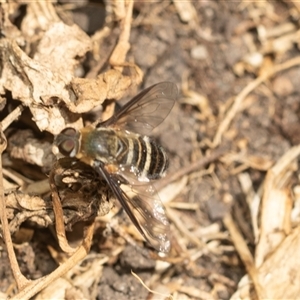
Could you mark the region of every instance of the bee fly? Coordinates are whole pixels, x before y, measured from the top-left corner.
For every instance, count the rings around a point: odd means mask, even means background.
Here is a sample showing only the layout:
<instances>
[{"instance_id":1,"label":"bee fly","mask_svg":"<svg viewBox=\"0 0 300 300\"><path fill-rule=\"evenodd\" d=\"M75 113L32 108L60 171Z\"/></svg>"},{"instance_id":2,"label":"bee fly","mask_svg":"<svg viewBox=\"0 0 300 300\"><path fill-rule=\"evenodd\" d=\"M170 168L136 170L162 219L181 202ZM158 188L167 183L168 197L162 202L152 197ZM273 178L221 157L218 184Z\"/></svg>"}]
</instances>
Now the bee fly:
<instances>
[{"instance_id":1,"label":"bee fly","mask_svg":"<svg viewBox=\"0 0 300 300\"><path fill-rule=\"evenodd\" d=\"M94 126L88 126L78 131L73 128L67 128L57 135L54 143L62 155L76 158L93 167L97 172L107 183L135 226L153 248L162 252L168 252L170 248L170 230L164 207L150 181L163 177L168 165L168 159L164 149L145 135L162 122L171 110L179 92L175 84L168 82L161 82L146 89L141 92L125 105L109 119Z\"/></svg>"}]
</instances>

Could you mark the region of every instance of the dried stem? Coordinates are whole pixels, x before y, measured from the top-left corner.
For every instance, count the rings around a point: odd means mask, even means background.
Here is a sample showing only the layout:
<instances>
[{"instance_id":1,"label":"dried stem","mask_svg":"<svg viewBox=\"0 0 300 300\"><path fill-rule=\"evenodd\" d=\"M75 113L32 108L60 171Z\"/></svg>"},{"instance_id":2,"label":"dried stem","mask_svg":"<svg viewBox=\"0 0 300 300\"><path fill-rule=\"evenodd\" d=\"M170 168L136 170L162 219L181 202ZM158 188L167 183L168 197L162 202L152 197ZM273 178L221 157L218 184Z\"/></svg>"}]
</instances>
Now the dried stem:
<instances>
[{"instance_id":1,"label":"dried stem","mask_svg":"<svg viewBox=\"0 0 300 300\"><path fill-rule=\"evenodd\" d=\"M156 184L155 185L156 189L159 190L171 183L182 178L184 176L190 173L197 171L206 165L216 160L221 156L227 152L224 148L220 148L218 149L217 149L212 153L208 156L196 161L185 167L184 167L175 173L162 179Z\"/></svg>"},{"instance_id":2,"label":"dried stem","mask_svg":"<svg viewBox=\"0 0 300 300\"><path fill-rule=\"evenodd\" d=\"M260 284L259 282L257 269L256 269L253 258L248 248L246 243L238 229L235 224L230 214L227 214L224 218L223 220L224 224L230 233L230 235L237 251L239 254L246 268L248 273L252 280L259 299L265 299L269 298L265 295L265 292L263 288Z\"/></svg>"},{"instance_id":3,"label":"dried stem","mask_svg":"<svg viewBox=\"0 0 300 300\"><path fill-rule=\"evenodd\" d=\"M0 132L1 136L0 147L0 201L0 215L3 233L3 238L6 245L9 259L14 277L16 281L18 288L21 289L26 286L29 282L21 272L14 252L13 245L9 229L9 225L8 223L6 209L6 205L4 195L3 177L2 168L2 154L6 148L7 144L6 138L1 129Z\"/></svg>"}]
</instances>

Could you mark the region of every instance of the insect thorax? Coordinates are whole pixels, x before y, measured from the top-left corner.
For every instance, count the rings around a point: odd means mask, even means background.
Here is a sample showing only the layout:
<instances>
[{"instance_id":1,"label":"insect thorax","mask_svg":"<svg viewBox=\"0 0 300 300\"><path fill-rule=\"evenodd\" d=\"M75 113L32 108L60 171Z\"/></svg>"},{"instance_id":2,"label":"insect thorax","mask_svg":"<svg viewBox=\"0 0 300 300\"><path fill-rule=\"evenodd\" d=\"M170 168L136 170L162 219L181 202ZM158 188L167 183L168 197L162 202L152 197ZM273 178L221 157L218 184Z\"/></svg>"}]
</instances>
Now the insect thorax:
<instances>
[{"instance_id":1,"label":"insect thorax","mask_svg":"<svg viewBox=\"0 0 300 300\"><path fill-rule=\"evenodd\" d=\"M115 132L115 130L106 128L99 128L95 129L90 127L86 127L81 130L81 143L80 152L79 156L89 159L94 160L99 160L105 163L116 163L116 155L118 151L118 138Z\"/></svg>"}]
</instances>

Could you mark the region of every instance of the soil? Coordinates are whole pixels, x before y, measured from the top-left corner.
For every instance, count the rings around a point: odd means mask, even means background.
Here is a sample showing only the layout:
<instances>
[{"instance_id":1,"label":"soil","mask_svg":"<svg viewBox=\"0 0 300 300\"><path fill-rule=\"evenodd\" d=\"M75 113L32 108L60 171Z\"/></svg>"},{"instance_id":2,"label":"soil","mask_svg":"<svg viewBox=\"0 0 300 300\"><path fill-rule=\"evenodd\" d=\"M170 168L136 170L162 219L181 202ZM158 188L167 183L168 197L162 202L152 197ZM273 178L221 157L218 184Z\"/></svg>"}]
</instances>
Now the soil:
<instances>
[{"instance_id":1,"label":"soil","mask_svg":"<svg viewBox=\"0 0 300 300\"><path fill-rule=\"evenodd\" d=\"M174 236L184 253L189 253L191 260L185 259L169 262L169 267L159 270L156 256L146 251L148 245L137 242L139 247L133 246L122 238L102 220L96 220L96 230L90 252L80 267L76 266L70 282L82 271L91 268L94 256L107 254L110 259L91 276L99 278L85 288L82 284L76 286L86 299L162 299L163 295L151 294L132 274L132 270L146 283L151 283L151 289L164 294L172 293L175 299L230 299L238 287L238 283L247 272L222 221L227 214L231 213L249 248L254 255L256 242L252 231L250 214L247 208L246 197L240 183L240 174L246 172L251 180L254 190L258 190L267 174L266 162L275 162L292 146L300 143L298 135L300 103L299 67L288 69L266 80L247 96L224 133L220 145L224 154L241 153L241 157L232 160L218 159L186 175L186 183L171 202L191 204L189 209L172 209L177 211L175 217L205 246L201 247L185 236L171 218L171 226ZM283 23L291 23L299 31L299 12L292 1L277 1L270 3L235 1L191 1L194 12L189 21L183 21L178 8L171 1L149 2L137 1L134 5L130 36L130 48L125 61L133 62L143 71L144 77L139 90L162 81L175 82L179 89L179 96L174 107L162 124L153 130L152 135L168 152L170 163L167 177L214 153L213 141L222 121L238 94L271 65L279 64L299 55L299 46L296 41L281 51L271 47L267 48L268 32ZM39 228L30 222L20 226L32 230L33 237L24 242L16 243L15 250L22 273L29 279L36 279L52 272L57 265L52 252L61 253L52 228ZM91 36L105 23L99 16L105 14L104 5L93 2L87 2L69 11L74 21ZM5 246L2 242L0 260L0 290L11 295L16 291ZM99 57L105 57L119 39L117 22L111 36L104 40ZM124 213L120 213L118 225L127 229L131 226ZM84 63L86 73L97 63L86 56ZM243 153L257 160L248 164L243 159ZM255 53L262 61L254 64L250 59ZM45 139L51 143L52 135L48 134ZM297 181L295 175L291 180L291 186ZM260 30L266 30L264 41ZM61 1L57 6L61 6L68 1ZM46 177L50 173L39 171ZM21 20L15 17L15 24Z\"/></svg>"}]
</instances>

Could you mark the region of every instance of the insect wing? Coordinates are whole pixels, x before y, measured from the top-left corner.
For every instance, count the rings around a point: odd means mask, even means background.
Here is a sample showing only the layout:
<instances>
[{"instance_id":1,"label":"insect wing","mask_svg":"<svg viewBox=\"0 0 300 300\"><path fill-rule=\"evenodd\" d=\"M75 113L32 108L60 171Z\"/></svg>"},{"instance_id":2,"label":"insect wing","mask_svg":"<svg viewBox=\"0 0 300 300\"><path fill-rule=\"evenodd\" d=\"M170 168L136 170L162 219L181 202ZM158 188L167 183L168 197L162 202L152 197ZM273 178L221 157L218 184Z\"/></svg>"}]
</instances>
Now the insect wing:
<instances>
[{"instance_id":1,"label":"insect wing","mask_svg":"<svg viewBox=\"0 0 300 300\"><path fill-rule=\"evenodd\" d=\"M131 184L128 185L129 182L126 178L127 175L123 174L112 174L107 171L101 162L97 162L95 168L102 177L106 180L116 197L119 201L133 223L139 231L149 243L152 247L161 252L169 252L171 244L170 243L170 227L163 204L162 204L156 191L152 185L144 182L136 182L133 186L133 176L129 175Z\"/></svg>"},{"instance_id":2,"label":"insect wing","mask_svg":"<svg viewBox=\"0 0 300 300\"><path fill-rule=\"evenodd\" d=\"M148 184L143 185L129 186L124 185L124 187L121 186L122 190L127 189L126 195L131 194L131 197L127 196L128 200L127 202L134 214L139 223L141 228L143 232L143 235L150 244L157 250L165 253L169 252L171 246L170 239L170 226L166 214L164 206L159 198L157 193L153 186Z\"/></svg>"},{"instance_id":3,"label":"insect wing","mask_svg":"<svg viewBox=\"0 0 300 300\"><path fill-rule=\"evenodd\" d=\"M178 94L178 90L176 84L169 82L161 82L145 89L142 91L122 107L120 111L115 114L109 119L97 125L97 127L101 126L112 126L121 127L128 130L145 135L151 131L163 121L169 113L173 107Z\"/></svg>"}]
</instances>

